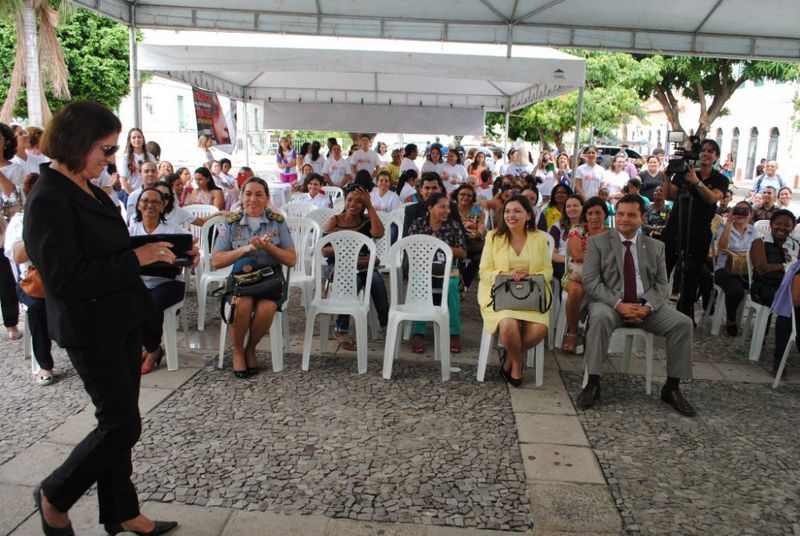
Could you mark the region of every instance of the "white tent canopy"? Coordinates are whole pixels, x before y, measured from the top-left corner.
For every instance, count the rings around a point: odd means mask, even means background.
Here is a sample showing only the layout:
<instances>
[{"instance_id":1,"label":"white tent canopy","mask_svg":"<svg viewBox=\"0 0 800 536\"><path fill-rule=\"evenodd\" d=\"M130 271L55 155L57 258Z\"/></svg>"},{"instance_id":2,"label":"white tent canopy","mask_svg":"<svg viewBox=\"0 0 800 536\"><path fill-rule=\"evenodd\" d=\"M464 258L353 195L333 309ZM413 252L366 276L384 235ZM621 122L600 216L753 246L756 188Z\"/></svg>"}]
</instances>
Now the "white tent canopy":
<instances>
[{"instance_id":1,"label":"white tent canopy","mask_svg":"<svg viewBox=\"0 0 800 536\"><path fill-rule=\"evenodd\" d=\"M139 69L246 100L267 101L265 119L268 128L305 129L310 121L333 128L357 131L375 131L371 126L380 118L393 132L483 134L483 110L511 111L537 101L561 95L582 87L584 83L585 60L550 49L527 47L519 49L520 57L507 58L497 47L472 47L469 53L423 52L397 42L391 44L391 50L377 50L374 41L368 51L352 42L350 49L302 48L271 46L242 46L138 44Z\"/></svg>"},{"instance_id":2,"label":"white tent canopy","mask_svg":"<svg viewBox=\"0 0 800 536\"><path fill-rule=\"evenodd\" d=\"M510 48L520 45L598 49L634 52L800 61L800 3L795 0L762 0L756 4L751 0L673 0L667 3L654 0L616 0L610 3L591 0L452 0L448 1L406 0L402 2L378 0L228 0L223 3L216 0L71 0L77 4L136 27L191 30L236 31L353 37L504 44Z\"/></svg>"}]
</instances>

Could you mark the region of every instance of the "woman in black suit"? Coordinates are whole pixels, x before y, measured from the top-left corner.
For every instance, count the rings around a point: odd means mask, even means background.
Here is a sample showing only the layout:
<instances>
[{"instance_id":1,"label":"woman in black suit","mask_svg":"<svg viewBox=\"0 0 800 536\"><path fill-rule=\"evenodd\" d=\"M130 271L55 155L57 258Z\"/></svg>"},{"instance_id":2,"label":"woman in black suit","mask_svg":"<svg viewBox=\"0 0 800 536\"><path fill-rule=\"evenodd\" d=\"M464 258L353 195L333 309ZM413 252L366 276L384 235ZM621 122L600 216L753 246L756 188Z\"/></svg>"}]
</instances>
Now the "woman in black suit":
<instances>
[{"instance_id":1,"label":"woman in black suit","mask_svg":"<svg viewBox=\"0 0 800 536\"><path fill-rule=\"evenodd\" d=\"M121 124L111 111L96 102L71 103L50 120L41 143L42 150L52 158L51 165L42 167L41 177L28 198L23 236L29 256L40 272L45 289L48 325L52 338L66 350L96 408L97 427L77 445L65 462L35 488L34 495L45 535L73 535L68 510L96 482L101 521L110 535L125 531L151 535L163 534L178 525L173 522L154 522L140 513L136 491L130 477L132 472L131 451L142 430L138 404L142 339L141 328L153 305L139 275L139 267L159 261L174 262L175 257L164 241L132 249L126 226L107 194L88 181L100 175L108 160L117 150Z\"/></svg>"}]
</instances>

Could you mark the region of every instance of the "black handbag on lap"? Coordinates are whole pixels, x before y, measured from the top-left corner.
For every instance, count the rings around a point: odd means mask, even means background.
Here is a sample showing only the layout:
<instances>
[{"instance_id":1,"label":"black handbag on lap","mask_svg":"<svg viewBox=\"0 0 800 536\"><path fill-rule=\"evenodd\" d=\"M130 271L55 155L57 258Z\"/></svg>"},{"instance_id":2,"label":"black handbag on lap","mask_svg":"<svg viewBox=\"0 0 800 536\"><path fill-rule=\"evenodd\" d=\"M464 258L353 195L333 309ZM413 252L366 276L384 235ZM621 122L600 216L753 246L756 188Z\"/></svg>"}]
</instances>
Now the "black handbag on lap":
<instances>
[{"instance_id":1,"label":"black handbag on lap","mask_svg":"<svg viewBox=\"0 0 800 536\"><path fill-rule=\"evenodd\" d=\"M248 259L239 260L234 265L232 272L226 280L225 286L214 291L211 295L220 297L220 318L229 325L233 319L237 297L251 296L256 300L266 299L277 302L280 310L286 284L281 265L268 266L261 268L252 268ZM230 315L226 318L224 309L227 302L231 305Z\"/></svg>"}]
</instances>

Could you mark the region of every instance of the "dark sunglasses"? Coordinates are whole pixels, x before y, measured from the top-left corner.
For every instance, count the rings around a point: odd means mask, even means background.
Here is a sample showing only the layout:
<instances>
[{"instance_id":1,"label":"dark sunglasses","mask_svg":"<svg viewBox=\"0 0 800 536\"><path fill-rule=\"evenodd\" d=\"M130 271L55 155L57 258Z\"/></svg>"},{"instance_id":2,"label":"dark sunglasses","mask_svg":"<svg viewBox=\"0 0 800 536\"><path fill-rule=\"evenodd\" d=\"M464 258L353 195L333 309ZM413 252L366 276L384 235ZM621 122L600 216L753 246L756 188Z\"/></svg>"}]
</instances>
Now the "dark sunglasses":
<instances>
[{"instance_id":1,"label":"dark sunglasses","mask_svg":"<svg viewBox=\"0 0 800 536\"><path fill-rule=\"evenodd\" d=\"M103 153L105 157L109 157L113 155L118 151L120 146L118 145L100 145L100 149Z\"/></svg>"}]
</instances>

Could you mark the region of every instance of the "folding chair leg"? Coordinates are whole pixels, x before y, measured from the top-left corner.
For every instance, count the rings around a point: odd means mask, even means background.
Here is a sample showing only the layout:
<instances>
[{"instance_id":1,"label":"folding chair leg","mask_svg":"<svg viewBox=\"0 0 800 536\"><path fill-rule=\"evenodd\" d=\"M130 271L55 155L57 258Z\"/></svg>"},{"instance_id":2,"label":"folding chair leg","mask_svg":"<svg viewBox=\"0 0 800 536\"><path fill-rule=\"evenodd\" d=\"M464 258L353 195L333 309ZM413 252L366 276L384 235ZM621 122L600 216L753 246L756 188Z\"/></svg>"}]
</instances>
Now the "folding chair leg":
<instances>
[{"instance_id":1,"label":"folding chair leg","mask_svg":"<svg viewBox=\"0 0 800 536\"><path fill-rule=\"evenodd\" d=\"M485 373L494 336L482 329L482 334L479 352L478 366L477 370L476 379L479 382L483 382L485 377Z\"/></svg>"},{"instance_id":2,"label":"folding chair leg","mask_svg":"<svg viewBox=\"0 0 800 536\"><path fill-rule=\"evenodd\" d=\"M284 327L284 318L289 315L285 315L281 312L276 312L276 316L273 320L272 324L270 327L270 341L273 372L280 372L283 368L283 363L284 339L283 335Z\"/></svg>"},{"instance_id":3,"label":"folding chair leg","mask_svg":"<svg viewBox=\"0 0 800 536\"><path fill-rule=\"evenodd\" d=\"M632 351L634 339L634 335L625 335L624 345L623 362L622 364L623 368L623 373L627 374L629 370Z\"/></svg>"},{"instance_id":4,"label":"folding chair leg","mask_svg":"<svg viewBox=\"0 0 800 536\"><path fill-rule=\"evenodd\" d=\"M217 369L223 369L224 363L224 356L227 338L228 324L221 320L220 325L219 345L218 364Z\"/></svg>"},{"instance_id":5,"label":"folding chair leg","mask_svg":"<svg viewBox=\"0 0 800 536\"><path fill-rule=\"evenodd\" d=\"M449 324L446 322L438 322L434 324L435 328L434 328L439 334L439 358L441 362L442 377L442 381L449 381L450 377L450 329Z\"/></svg>"},{"instance_id":6,"label":"folding chair leg","mask_svg":"<svg viewBox=\"0 0 800 536\"><path fill-rule=\"evenodd\" d=\"M356 329L358 372L360 374L366 374L368 365L367 360L368 349L367 351L368 337L368 314L359 313L355 315Z\"/></svg>"},{"instance_id":7,"label":"folding chair leg","mask_svg":"<svg viewBox=\"0 0 800 536\"><path fill-rule=\"evenodd\" d=\"M774 390L779 385L780 379L784 371L785 367L791 348L795 341L795 337L791 337L788 341L781 360L780 364L773 382L772 387Z\"/></svg>"},{"instance_id":8,"label":"folding chair leg","mask_svg":"<svg viewBox=\"0 0 800 536\"><path fill-rule=\"evenodd\" d=\"M311 348L316 312L313 307L311 307L307 316L306 323L303 350L302 363L301 367L303 371L308 371L309 369ZM322 331L319 338L322 339ZM321 341L319 345L323 345ZM322 318L320 322L322 325Z\"/></svg>"},{"instance_id":9,"label":"folding chair leg","mask_svg":"<svg viewBox=\"0 0 800 536\"><path fill-rule=\"evenodd\" d=\"M645 382L646 394L649 395L651 394L652 377L653 369L653 336L649 334L646 338L646 345Z\"/></svg>"},{"instance_id":10,"label":"folding chair leg","mask_svg":"<svg viewBox=\"0 0 800 536\"><path fill-rule=\"evenodd\" d=\"M387 380L391 379L393 364L395 358L397 354L397 346L399 341L398 334L399 322L392 318L392 313L390 313L389 321L387 326L385 346L384 350L383 373L382 372L383 378Z\"/></svg>"}]
</instances>

